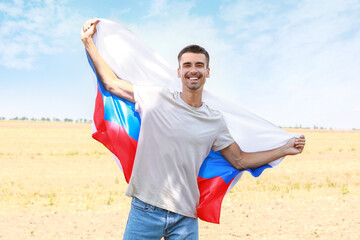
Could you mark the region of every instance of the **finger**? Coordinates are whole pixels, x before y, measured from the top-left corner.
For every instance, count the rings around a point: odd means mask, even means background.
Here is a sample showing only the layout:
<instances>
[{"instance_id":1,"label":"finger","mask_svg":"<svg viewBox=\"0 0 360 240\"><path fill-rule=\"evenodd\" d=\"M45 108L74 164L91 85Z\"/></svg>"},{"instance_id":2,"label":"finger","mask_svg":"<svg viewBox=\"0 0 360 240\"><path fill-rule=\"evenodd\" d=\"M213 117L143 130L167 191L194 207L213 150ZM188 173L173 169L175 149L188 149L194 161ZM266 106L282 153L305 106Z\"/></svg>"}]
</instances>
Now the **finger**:
<instances>
[{"instance_id":1,"label":"finger","mask_svg":"<svg viewBox=\"0 0 360 240\"><path fill-rule=\"evenodd\" d=\"M87 25L83 25L82 31L85 33L88 29Z\"/></svg>"},{"instance_id":2,"label":"finger","mask_svg":"<svg viewBox=\"0 0 360 240\"><path fill-rule=\"evenodd\" d=\"M94 19L91 19L91 25L96 24L100 21L100 20L96 18L92 18Z\"/></svg>"},{"instance_id":3,"label":"finger","mask_svg":"<svg viewBox=\"0 0 360 240\"><path fill-rule=\"evenodd\" d=\"M97 19L95 20L91 23L91 26L95 28L96 28L97 24L101 21Z\"/></svg>"},{"instance_id":4,"label":"finger","mask_svg":"<svg viewBox=\"0 0 360 240\"><path fill-rule=\"evenodd\" d=\"M295 145L295 148L302 148L302 149L306 146L304 145Z\"/></svg>"},{"instance_id":5,"label":"finger","mask_svg":"<svg viewBox=\"0 0 360 240\"><path fill-rule=\"evenodd\" d=\"M84 23L83 27L83 31L86 32L91 26L94 22L99 21L99 19L98 21L95 17L94 19L89 19Z\"/></svg>"},{"instance_id":6,"label":"finger","mask_svg":"<svg viewBox=\"0 0 360 240\"><path fill-rule=\"evenodd\" d=\"M83 25L83 29L82 27L83 31L83 32L87 32L86 31L91 20L87 20Z\"/></svg>"},{"instance_id":7,"label":"finger","mask_svg":"<svg viewBox=\"0 0 360 240\"><path fill-rule=\"evenodd\" d=\"M298 151L303 151L304 147L296 147L295 149L300 150Z\"/></svg>"},{"instance_id":8,"label":"finger","mask_svg":"<svg viewBox=\"0 0 360 240\"><path fill-rule=\"evenodd\" d=\"M305 139L301 138L296 138L295 140L296 144L297 142L301 143L299 142L304 143L307 141Z\"/></svg>"},{"instance_id":9,"label":"finger","mask_svg":"<svg viewBox=\"0 0 360 240\"><path fill-rule=\"evenodd\" d=\"M100 20L96 18L92 19L90 19L88 23L88 29L90 29L92 27L96 27L96 26Z\"/></svg>"}]
</instances>

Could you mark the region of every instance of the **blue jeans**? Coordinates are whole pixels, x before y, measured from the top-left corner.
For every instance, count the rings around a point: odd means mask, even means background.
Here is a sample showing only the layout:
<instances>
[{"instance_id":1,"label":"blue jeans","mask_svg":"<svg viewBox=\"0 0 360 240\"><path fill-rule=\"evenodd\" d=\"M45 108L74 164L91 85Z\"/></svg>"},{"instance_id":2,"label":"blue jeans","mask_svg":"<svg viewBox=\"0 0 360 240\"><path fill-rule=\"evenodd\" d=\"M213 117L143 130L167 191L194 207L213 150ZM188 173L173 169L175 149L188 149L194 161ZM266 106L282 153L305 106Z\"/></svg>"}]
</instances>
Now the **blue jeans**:
<instances>
[{"instance_id":1,"label":"blue jeans","mask_svg":"<svg viewBox=\"0 0 360 240\"><path fill-rule=\"evenodd\" d=\"M136 198L133 198L131 204L131 208L123 239L126 240L160 240L163 236L165 240L178 240L182 239L191 240L198 240L198 220L194 218L184 216L150 205Z\"/></svg>"}]
</instances>

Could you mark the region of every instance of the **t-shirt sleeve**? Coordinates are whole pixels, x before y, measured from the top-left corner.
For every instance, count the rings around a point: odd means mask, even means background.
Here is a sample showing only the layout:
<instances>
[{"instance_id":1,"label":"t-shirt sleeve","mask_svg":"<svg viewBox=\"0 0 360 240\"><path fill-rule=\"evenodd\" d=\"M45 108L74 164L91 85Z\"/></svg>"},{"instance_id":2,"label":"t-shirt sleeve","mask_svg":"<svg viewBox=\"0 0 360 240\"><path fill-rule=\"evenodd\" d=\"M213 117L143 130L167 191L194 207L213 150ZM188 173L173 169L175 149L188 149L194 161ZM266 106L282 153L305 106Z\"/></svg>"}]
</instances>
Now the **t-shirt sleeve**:
<instances>
[{"instance_id":1,"label":"t-shirt sleeve","mask_svg":"<svg viewBox=\"0 0 360 240\"><path fill-rule=\"evenodd\" d=\"M135 106L135 110L140 113L145 109L147 109L156 99L159 95L163 88L162 87L154 86L146 86L134 85L134 90Z\"/></svg>"},{"instance_id":2,"label":"t-shirt sleeve","mask_svg":"<svg viewBox=\"0 0 360 240\"><path fill-rule=\"evenodd\" d=\"M217 151L219 151L227 147L233 143L234 141L229 131L225 121L222 116L219 129L220 129L219 133L216 138L213 144L212 149L212 150Z\"/></svg>"}]
</instances>

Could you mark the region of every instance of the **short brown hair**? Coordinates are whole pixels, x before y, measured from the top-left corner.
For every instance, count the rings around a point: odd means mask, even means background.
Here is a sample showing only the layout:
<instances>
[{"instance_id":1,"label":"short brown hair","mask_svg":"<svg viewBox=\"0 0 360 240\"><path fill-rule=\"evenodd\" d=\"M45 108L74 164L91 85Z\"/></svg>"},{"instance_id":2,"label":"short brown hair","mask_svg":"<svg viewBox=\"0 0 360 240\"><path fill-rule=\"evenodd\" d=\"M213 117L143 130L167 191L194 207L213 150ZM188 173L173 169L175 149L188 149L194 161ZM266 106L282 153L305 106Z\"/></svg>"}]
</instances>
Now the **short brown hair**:
<instances>
[{"instance_id":1,"label":"short brown hair","mask_svg":"<svg viewBox=\"0 0 360 240\"><path fill-rule=\"evenodd\" d=\"M210 59L209 54L204 48L198 45L188 45L179 52L178 57L178 61L180 65L180 60L183 54L186 53L190 52L191 53L197 53L204 54L206 58L206 63L208 68L209 67L209 63Z\"/></svg>"}]
</instances>

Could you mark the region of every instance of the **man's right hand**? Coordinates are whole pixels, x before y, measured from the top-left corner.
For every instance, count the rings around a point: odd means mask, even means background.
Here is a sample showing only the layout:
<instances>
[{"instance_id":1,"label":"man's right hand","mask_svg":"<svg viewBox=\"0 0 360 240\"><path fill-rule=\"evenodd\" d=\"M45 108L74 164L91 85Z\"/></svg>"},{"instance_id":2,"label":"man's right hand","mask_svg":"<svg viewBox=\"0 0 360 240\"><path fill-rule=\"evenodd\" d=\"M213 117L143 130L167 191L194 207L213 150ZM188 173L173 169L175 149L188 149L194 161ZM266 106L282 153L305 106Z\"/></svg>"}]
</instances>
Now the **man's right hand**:
<instances>
[{"instance_id":1,"label":"man's right hand","mask_svg":"<svg viewBox=\"0 0 360 240\"><path fill-rule=\"evenodd\" d=\"M127 100L131 102L135 103L134 92L132 84L122 79L118 78L116 74L112 70L99 53L92 39L93 36L96 32L96 26L100 20L96 18L87 20L82 28L81 33L81 39L88 54L94 66L97 75L106 90L114 95Z\"/></svg>"},{"instance_id":2,"label":"man's right hand","mask_svg":"<svg viewBox=\"0 0 360 240\"><path fill-rule=\"evenodd\" d=\"M100 21L99 19L95 18L94 18L86 21L82 28L81 33L81 40L85 43L86 40L92 39L93 36L96 32L96 26Z\"/></svg>"}]
</instances>

